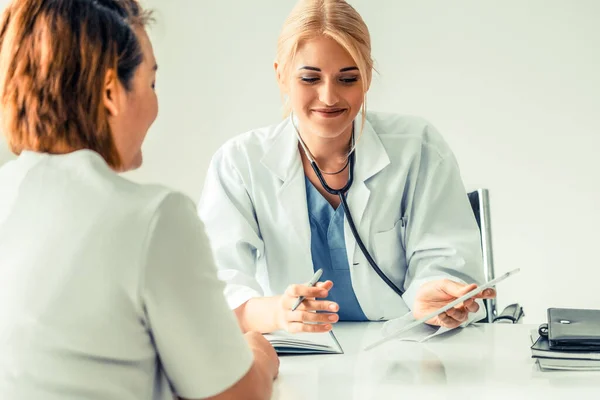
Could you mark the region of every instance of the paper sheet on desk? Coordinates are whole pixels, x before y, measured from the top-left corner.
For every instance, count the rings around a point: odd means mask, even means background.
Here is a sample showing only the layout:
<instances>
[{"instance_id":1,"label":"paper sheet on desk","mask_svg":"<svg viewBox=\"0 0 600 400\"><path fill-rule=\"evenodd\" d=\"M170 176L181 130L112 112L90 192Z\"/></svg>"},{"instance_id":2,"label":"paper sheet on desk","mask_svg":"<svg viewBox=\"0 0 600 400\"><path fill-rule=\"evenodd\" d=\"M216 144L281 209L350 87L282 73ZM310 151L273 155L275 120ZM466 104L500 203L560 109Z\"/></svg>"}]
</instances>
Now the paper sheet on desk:
<instances>
[{"instance_id":1,"label":"paper sheet on desk","mask_svg":"<svg viewBox=\"0 0 600 400\"><path fill-rule=\"evenodd\" d=\"M436 327L425 324L419 324L419 325L402 334L396 339L403 341L423 342L433 337L457 328ZM382 336L387 337L400 330L404 327L416 321L411 311L403 316L386 322L382 328Z\"/></svg>"}]
</instances>

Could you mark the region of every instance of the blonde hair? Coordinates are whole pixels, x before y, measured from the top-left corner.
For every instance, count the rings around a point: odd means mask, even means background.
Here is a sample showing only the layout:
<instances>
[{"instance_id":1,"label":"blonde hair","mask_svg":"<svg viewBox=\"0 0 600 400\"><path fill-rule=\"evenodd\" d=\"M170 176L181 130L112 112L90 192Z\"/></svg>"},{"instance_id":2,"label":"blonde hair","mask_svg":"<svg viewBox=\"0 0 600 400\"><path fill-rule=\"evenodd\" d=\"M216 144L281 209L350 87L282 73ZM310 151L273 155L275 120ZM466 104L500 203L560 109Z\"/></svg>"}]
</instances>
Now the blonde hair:
<instances>
[{"instance_id":1,"label":"blonde hair","mask_svg":"<svg viewBox=\"0 0 600 400\"><path fill-rule=\"evenodd\" d=\"M298 49L303 42L321 36L329 37L334 40L345 49L356 63L360 73L364 94L362 109L363 113L362 124L364 128L366 109L366 94L371 82L373 67L373 61L371 57L371 42L369 30L359 13L349 4L343 0L300 0L296 5L286 20L279 37L277 49L277 60L282 76L289 76L289 70ZM284 117L290 116L291 111L290 104L285 104Z\"/></svg>"}]
</instances>

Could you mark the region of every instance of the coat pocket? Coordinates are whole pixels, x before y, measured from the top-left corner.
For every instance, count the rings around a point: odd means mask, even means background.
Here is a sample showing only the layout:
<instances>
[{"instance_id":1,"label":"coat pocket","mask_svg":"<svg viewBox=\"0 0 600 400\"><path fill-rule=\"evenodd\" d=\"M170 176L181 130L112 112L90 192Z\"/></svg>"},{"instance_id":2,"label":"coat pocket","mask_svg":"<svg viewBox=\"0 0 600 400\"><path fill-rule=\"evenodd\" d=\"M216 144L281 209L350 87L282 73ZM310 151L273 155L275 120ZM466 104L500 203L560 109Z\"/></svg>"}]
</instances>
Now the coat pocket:
<instances>
[{"instance_id":1,"label":"coat pocket","mask_svg":"<svg viewBox=\"0 0 600 400\"><path fill-rule=\"evenodd\" d=\"M376 233L374 236L374 242L375 260L382 271L393 281L398 284L403 284L407 266L406 263L405 245L406 233L406 218L404 217L395 223L393 228L389 230Z\"/></svg>"}]
</instances>

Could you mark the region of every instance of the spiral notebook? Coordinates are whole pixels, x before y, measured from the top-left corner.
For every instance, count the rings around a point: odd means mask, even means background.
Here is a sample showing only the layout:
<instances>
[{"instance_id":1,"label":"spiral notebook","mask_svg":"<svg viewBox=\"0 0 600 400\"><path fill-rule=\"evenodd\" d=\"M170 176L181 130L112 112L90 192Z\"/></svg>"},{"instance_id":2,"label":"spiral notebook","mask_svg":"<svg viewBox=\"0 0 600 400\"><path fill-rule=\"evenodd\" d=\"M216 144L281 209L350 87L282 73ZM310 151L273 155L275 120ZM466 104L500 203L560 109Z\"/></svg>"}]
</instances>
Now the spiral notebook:
<instances>
[{"instance_id":1,"label":"spiral notebook","mask_svg":"<svg viewBox=\"0 0 600 400\"><path fill-rule=\"evenodd\" d=\"M289 354L343 354L343 350L332 331L323 333L290 333L283 331L277 331L270 334L264 334L264 336L272 345L278 354L282 355Z\"/></svg>"}]
</instances>

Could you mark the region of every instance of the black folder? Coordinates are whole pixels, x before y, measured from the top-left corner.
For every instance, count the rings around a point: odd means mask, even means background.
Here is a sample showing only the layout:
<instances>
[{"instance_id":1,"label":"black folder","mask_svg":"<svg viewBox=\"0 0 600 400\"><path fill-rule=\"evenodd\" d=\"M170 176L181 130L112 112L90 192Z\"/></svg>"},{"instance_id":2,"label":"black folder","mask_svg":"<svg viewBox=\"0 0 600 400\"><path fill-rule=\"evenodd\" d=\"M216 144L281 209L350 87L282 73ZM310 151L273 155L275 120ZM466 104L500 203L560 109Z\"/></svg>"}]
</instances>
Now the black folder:
<instances>
[{"instance_id":1,"label":"black folder","mask_svg":"<svg viewBox=\"0 0 600 400\"><path fill-rule=\"evenodd\" d=\"M541 335L547 336L550 349L555 350L590 351L600 351L600 310L584 309L549 308L547 312L548 318L548 324L543 324L539 330Z\"/></svg>"}]
</instances>

